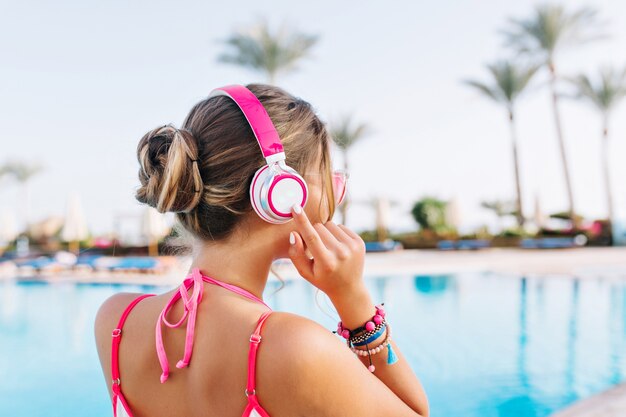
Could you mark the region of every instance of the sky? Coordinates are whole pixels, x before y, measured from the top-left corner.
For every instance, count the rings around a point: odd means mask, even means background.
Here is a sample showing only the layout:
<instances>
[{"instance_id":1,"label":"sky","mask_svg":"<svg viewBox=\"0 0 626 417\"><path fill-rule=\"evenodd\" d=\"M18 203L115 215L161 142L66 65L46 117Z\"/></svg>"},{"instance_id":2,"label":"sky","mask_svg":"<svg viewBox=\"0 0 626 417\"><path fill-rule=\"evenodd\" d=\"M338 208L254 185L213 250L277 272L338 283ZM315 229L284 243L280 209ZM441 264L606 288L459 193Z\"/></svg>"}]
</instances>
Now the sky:
<instances>
[{"instance_id":1,"label":"sky","mask_svg":"<svg viewBox=\"0 0 626 417\"><path fill-rule=\"evenodd\" d=\"M324 121L330 122L348 113L371 128L371 133L350 151L350 193L356 203L351 206L347 225L357 230L374 228L374 212L365 202L378 196L394 200L389 226L396 231L417 228L409 213L414 202L427 195L458 202L462 230L498 223L493 214L479 206L482 201L515 198L509 127L504 110L461 83L465 78L488 80L484 65L510 56L499 31L508 28L508 18L528 16L537 2L525 0L362 2L231 1L226 3L191 1L112 1L0 2L0 163L15 159L43 166L43 170L31 180L28 216L31 221L64 214L69 195L79 193L90 231L95 234L111 232L117 218L132 222L143 208L133 197L138 186L136 145L145 132L165 123L181 124L190 108L217 86L266 81L261 74L216 61L225 48L223 39L265 17L275 29L282 23L306 33L319 35L319 42L295 72L279 76L276 84L311 103ZM536 197L547 214L568 208L545 72L540 72L517 108L524 209L532 215ZM593 108L579 101L562 100L561 110L577 210L592 219L607 215L600 160L600 118ZM626 66L626 2L606 0L562 1L572 9L583 5L598 8L607 39L565 51L556 58L561 75L595 74L602 65ZM616 212L626 220L626 106L618 107L611 122L610 157ZM23 221L25 211L17 184L7 180L0 183L0 211L10 212ZM342 166L339 153L334 156L336 167Z\"/></svg>"}]
</instances>

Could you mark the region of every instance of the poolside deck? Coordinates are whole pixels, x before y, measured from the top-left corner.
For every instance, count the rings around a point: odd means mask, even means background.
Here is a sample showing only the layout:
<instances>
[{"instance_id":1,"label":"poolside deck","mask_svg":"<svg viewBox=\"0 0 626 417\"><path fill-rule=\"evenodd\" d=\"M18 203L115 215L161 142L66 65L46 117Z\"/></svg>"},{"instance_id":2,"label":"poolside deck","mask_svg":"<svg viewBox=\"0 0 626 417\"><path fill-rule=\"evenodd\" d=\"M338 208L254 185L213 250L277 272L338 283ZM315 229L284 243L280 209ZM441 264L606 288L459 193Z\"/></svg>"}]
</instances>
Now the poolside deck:
<instances>
[{"instance_id":1,"label":"poolside deck","mask_svg":"<svg viewBox=\"0 0 626 417\"><path fill-rule=\"evenodd\" d=\"M626 247L613 247L609 248L580 248L547 250L521 249L486 249L471 251L406 250L382 253L367 253L365 264L365 273L370 276L383 275L426 274L439 274L463 272L489 272L506 276L558 276L584 278L626 279ZM189 268L191 260L187 258L182 258L165 273L153 274L126 272L96 271L77 271L38 275L30 278L27 273L24 278L52 282L80 282L178 285ZM285 280L300 279L295 269L289 260L282 260L274 265L274 270ZM5 278L11 279L16 273L0 271L0 279ZM271 275L269 280L275 280L275 276Z\"/></svg>"},{"instance_id":2,"label":"poolside deck","mask_svg":"<svg viewBox=\"0 0 626 417\"><path fill-rule=\"evenodd\" d=\"M570 276L578 278L593 277L617 277L626 278L626 247L586 247L582 248L558 249L515 249L497 248L468 251L409 250L387 253L373 253L367 255L366 270L367 274L386 273L448 273L473 271L480 272L491 272L506 275L533 275L538 276L549 275Z\"/></svg>"},{"instance_id":3,"label":"poolside deck","mask_svg":"<svg viewBox=\"0 0 626 417\"><path fill-rule=\"evenodd\" d=\"M551 417L621 417L626 416L626 384L622 384L613 388L591 397L577 402L573 405L566 409L551 415Z\"/></svg>"}]
</instances>

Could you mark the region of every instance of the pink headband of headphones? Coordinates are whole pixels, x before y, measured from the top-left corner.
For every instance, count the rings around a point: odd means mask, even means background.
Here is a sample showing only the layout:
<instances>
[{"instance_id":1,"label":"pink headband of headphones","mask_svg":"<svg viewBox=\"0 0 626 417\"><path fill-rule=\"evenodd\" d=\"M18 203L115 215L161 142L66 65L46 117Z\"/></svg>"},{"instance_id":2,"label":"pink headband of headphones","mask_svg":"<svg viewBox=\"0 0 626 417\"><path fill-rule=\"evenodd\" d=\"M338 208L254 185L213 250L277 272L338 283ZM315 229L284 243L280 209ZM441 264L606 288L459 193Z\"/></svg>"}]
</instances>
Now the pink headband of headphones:
<instances>
[{"instance_id":1,"label":"pink headband of headphones","mask_svg":"<svg viewBox=\"0 0 626 417\"><path fill-rule=\"evenodd\" d=\"M249 123L258 142L262 152L268 164L282 160L285 160L284 150L277 132L267 112L256 96L249 90L245 87L240 85L231 85L223 87L217 88L210 93L209 97L222 95L230 97L240 108Z\"/></svg>"},{"instance_id":2,"label":"pink headband of headphones","mask_svg":"<svg viewBox=\"0 0 626 417\"><path fill-rule=\"evenodd\" d=\"M264 106L252 92L242 85L230 85L214 89L208 97L227 96L235 102L243 113L254 134L266 161L266 165L258 169L251 181L250 190L250 198L253 209L263 220L274 224L285 223L291 219L291 209L293 205L298 204L303 207L307 201L308 189L305 181L294 169L286 165L286 156L278 133Z\"/></svg>"}]
</instances>

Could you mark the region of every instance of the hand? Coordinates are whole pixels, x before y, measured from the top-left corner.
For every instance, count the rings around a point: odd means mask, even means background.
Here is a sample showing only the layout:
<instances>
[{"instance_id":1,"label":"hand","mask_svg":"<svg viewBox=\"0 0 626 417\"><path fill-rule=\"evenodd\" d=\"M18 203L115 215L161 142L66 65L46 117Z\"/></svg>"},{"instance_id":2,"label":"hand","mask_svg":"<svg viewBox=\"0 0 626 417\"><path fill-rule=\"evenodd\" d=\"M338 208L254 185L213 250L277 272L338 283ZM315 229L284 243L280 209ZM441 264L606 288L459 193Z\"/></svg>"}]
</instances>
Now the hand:
<instances>
[{"instance_id":1,"label":"hand","mask_svg":"<svg viewBox=\"0 0 626 417\"><path fill-rule=\"evenodd\" d=\"M296 230L290 233L290 243L289 256L300 275L316 287L323 291L331 298L364 287L362 276L365 252L365 245L361 237L346 227L329 221L324 224L318 223L312 225L303 209L295 205L292 209L292 214ZM305 250L309 251L314 258L310 259Z\"/></svg>"}]
</instances>

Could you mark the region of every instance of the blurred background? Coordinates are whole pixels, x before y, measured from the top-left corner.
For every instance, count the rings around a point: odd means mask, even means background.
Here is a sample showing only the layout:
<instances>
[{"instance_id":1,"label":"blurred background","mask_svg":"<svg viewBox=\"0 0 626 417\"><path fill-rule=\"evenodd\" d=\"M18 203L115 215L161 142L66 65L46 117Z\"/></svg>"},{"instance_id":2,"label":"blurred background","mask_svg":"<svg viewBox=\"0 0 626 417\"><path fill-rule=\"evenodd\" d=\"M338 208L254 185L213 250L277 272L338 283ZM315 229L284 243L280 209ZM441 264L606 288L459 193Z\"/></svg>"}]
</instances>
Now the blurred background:
<instances>
[{"instance_id":1,"label":"blurred background","mask_svg":"<svg viewBox=\"0 0 626 417\"><path fill-rule=\"evenodd\" d=\"M606 390L623 399L626 359L626 164L626 3L606 0L529 1L449 1L388 3L320 1L313 3L239 1L223 4L196 1L2 2L0 8L0 288L0 376L21 373L19 386L0 381L0 415L107 415L109 406L89 327L100 303L115 291L164 292L182 281L190 259L173 254L168 244L177 238L173 217L142 206L133 197L139 182L136 144L147 131L169 122L179 127L190 108L217 86L258 82L275 84L312 104L332 134L334 166L350 171L347 201L334 218L360 233L367 245L366 272L369 286L397 318L397 338L431 399L432 415L505 416L588 415L605 401ZM284 284L271 277L268 292L273 308L299 312L334 328L331 306L300 279L286 260L275 265ZM49 353L33 350L53 332L70 330L73 343L56 347L74 388L82 391L81 404L70 409L51 400L70 394L61 388L35 401L25 400L47 389L56 368L39 366ZM15 354L31 366L26 374L16 368ZM43 319L56 317L48 327Z\"/></svg>"},{"instance_id":2,"label":"blurred background","mask_svg":"<svg viewBox=\"0 0 626 417\"><path fill-rule=\"evenodd\" d=\"M136 145L144 132L168 121L179 126L189 109L215 86L231 83L272 82L311 102L325 121L339 124L350 116L352 130L367 125L362 138L348 146L352 207L346 224L356 229L374 229L375 211L370 200L384 198L393 201L388 228L397 232L414 231L417 225L410 213L413 203L427 195L458 204L460 231L470 233L486 225L493 234L516 224L513 220L483 207L482 202L507 202L516 198L507 105L464 83L472 79L493 87L497 80L486 66L510 61L522 73L540 60L541 50L519 56L518 45L509 44L506 33L519 30L509 19L531 19L534 2L471 2L407 3L397 10L386 10L379 5L319 3L312 7L273 2L270 11L242 1L236 9L199 3L158 2L58 4L22 2L5 6L2 14L3 46L1 118L3 123L3 163L25 165L17 175L3 175L0 209L17 222L20 232L26 223L64 215L72 191L78 193L91 236L115 234L129 238L137 234L124 219L141 211L131 194L137 183ZM618 76L626 64L626 19L621 2L566 2L567 12L575 13L582 7L593 7L597 15L576 41L555 43L553 62L563 83L558 83L560 120L575 210L587 219L606 219L607 213L602 154L603 115L592 99L576 98L576 87L563 79L585 74L598 89L602 68L612 67ZM549 70L543 65L526 84L512 87L522 93L515 100L520 182L524 214L532 219L537 204L545 215L568 211L570 202L554 120ZM626 152L626 128L619 97L615 97L613 116L609 120L608 161L613 178L614 214L622 221L626 215L625 169L618 158ZM285 57L238 57L261 52L246 49L245 36L278 43L292 52ZM341 167L344 157L338 151L334 162Z\"/></svg>"}]
</instances>

